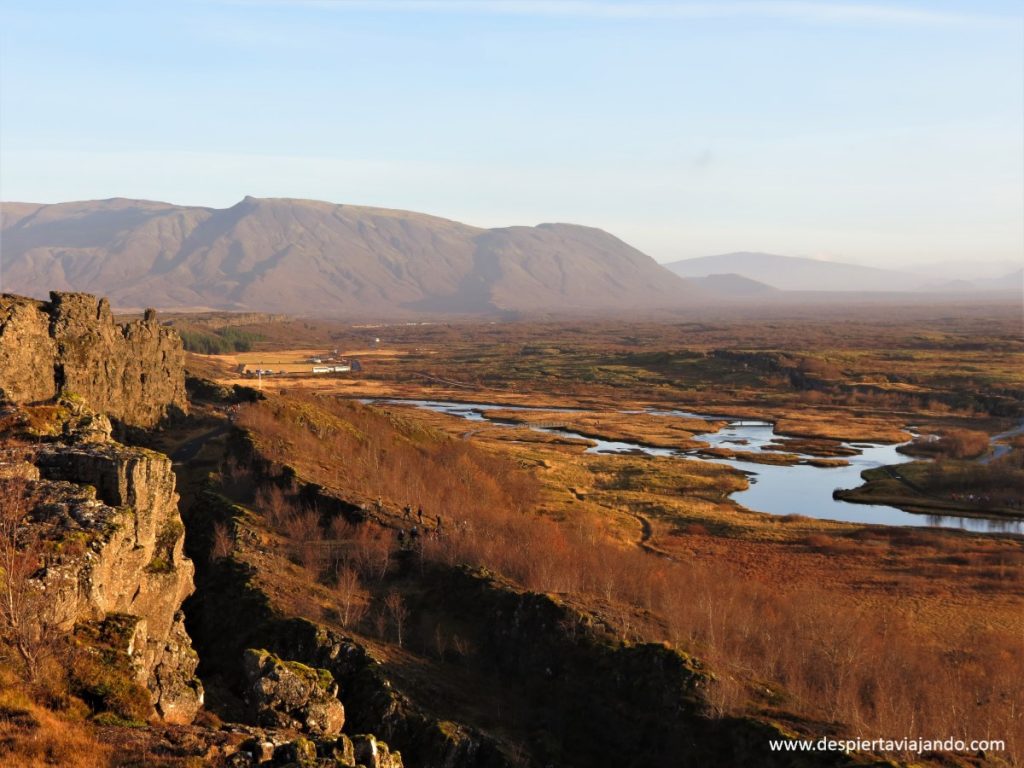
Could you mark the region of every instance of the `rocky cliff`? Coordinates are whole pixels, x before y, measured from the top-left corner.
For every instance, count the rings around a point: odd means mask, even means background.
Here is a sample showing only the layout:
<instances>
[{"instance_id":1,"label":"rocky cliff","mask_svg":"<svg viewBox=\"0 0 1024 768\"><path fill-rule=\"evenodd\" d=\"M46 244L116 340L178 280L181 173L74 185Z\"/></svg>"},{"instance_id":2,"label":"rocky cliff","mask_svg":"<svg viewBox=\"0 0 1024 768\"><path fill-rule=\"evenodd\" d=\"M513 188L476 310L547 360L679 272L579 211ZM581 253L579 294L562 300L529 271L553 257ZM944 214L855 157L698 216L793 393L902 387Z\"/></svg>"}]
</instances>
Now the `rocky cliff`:
<instances>
[{"instance_id":1,"label":"rocky cliff","mask_svg":"<svg viewBox=\"0 0 1024 768\"><path fill-rule=\"evenodd\" d=\"M142 320L116 324L107 300L80 293L52 293L49 303L6 294L0 295L0 399L16 403L41 403L62 394L79 396L94 409L127 427L152 427L167 416L186 410L183 347L177 333L158 324L155 312L148 310Z\"/></svg>"},{"instance_id":2,"label":"rocky cliff","mask_svg":"<svg viewBox=\"0 0 1024 768\"><path fill-rule=\"evenodd\" d=\"M203 701L203 689L195 675L198 660L184 627L181 604L193 590L193 564L183 553L184 534L170 458L112 440L112 420L122 427L145 428L186 407L182 343L176 333L160 326L151 310L142 320L115 324L108 301L88 295L55 293L47 303L9 295L0 296L0 439L7 447L0 457L0 477L25 481L29 510L16 537L20 546L40 546L40 566L29 578L42 595L37 621L83 639L101 625L104 650L92 654L124 660L126 673L149 691L151 714L171 723L191 723Z\"/></svg>"},{"instance_id":3,"label":"rocky cliff","mask_svg":"<svg viewBox=\"0 0 1024 768\"><path fill-rule=\"evenodd\" d=\"M148 688L155 715L168 722L190 723L203 702L203 688L194 674L198 661L184 628L181 603L193 590L193 564L183 553L184 530L178 511L174 477L168 457L147 450L125 446L108 439L102 416L90 415L88 432L65 436L64 441L39 444L28 460L0 462L0 476L27 478L32 507L26 522L25 540L44 542L42 566L34 576L45 597L45 620L64 631L117 616L121 639L118 651L126 654L139 682Z\"/></svg>"}]
</instances>

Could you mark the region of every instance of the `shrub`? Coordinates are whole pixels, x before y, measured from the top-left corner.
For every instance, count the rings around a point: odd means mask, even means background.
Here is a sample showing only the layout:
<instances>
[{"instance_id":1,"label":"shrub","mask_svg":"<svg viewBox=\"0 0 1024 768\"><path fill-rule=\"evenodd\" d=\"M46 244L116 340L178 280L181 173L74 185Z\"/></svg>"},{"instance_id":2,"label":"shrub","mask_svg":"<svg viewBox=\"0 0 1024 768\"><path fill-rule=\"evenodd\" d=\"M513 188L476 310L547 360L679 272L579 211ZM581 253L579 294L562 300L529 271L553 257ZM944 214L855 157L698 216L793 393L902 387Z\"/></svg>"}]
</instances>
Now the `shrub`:
<instances>
[{"instance_id":1,"label":"shrub","mask_svg":"<svg viewBox=\"0 0 1024 768\"><path fill-rule=\"evenodd\" d=\"M914 453L952 459L966 459L975 458L985 453L989 446L989 437L987 433L980 431L964 429L948 429L926 439L916 439L912 445Z\"/></svg>"}]
</instances>

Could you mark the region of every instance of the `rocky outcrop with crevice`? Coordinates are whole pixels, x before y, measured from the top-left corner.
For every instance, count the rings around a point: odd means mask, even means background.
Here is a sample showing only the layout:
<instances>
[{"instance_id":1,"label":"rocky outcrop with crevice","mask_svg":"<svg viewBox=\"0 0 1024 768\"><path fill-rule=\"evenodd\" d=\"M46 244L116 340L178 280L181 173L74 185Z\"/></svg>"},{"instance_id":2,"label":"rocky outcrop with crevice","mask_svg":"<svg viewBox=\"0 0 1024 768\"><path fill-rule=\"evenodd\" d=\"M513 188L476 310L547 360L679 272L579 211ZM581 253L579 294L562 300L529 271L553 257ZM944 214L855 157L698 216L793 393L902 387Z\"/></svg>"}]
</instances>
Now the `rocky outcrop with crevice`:
<instances>
[{"instance_id":1,"label":"rocky outcrop with crevice","mask_svg":"<svg viewBox=\"0 0 1024 768\"><path fill-rule=\"evenodd\" d=\"M36 403L48 401L60 395L76 395L94 409L126 427L151 428L169 415L187 410L184 376L184 351L178 333L159 324L154 311L148 309L142 320L116 324L108 301L85 293L53 293L49 303L7 294L0 295L0 399L15 403Z\"/></svg>"},{"instance_id":2,"label":"rocky outcrop with crevice","mask_svg":"<svg viewBox=\"0 0 1024 768\"><path fill-rule=\"evenodd\" d=\"M26 520L25 539L42 543L43 567L31 577L44 594L39 621L67 632L117 617L116 653L123 654L136 677L149 691L154 714L169 723L190 723L203 703L203 689L195 674L198 660L184 626L183 601L193 590L193 564L183 553L184 532L170 459L155 452L123 445L112 440L112 421L122 428L149 428L186 407L182 342L175 332L160 326L151 310L140 320L115 324L108 300L78 293L52 293L49 303L0 294L0 429L32 438L32 450L0 457L0 476L27 482L33 507Z\"/></svg>"},{"instance_id":3,"label":"rocky outcrop with crevice","mask_svg":"<svg viewBox=\"0 0 1024 768\"><path fill-rule=\"evenodd\" d=\"M178 499L170 459L152 451L124 446L111 440L96 440L92 442L50 443L37 447L32 462L39 479L31 480L34 508L29 519L39 539L47 542L45 567L36 575L47 597L45 603L49 621L68 631L76 625L103 619L114 614L123 614L131 628L124 635L124 648L140 681L149 689L155 714L169 723L191 723L203 701L203 689L195 674L198 660L185 629L181 604L193 590L193 564L183 553L184 530L177 508Z\"/></svg>"}]
</instances>

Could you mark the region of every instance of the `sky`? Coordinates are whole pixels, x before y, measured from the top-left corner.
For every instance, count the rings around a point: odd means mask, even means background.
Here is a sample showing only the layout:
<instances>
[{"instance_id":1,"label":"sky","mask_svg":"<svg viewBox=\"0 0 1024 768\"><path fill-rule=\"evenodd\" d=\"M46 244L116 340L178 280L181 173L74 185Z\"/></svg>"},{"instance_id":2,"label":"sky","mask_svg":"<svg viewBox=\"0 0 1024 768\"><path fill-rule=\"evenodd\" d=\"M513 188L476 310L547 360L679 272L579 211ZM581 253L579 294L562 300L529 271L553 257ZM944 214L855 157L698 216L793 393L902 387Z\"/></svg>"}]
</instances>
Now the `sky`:
<instances>
[{"instance_id":1,"label":"sky","mask_svg":"<svg viewBox=\"0 0 1024 768\"><path fill-rule=\"evenodd\" d=\"M0 200L42 202L128 197L223 208L245 197L294 197L422 211L482 226L569 222L604 228L661 261L748 250L897 267L944 261L1024 261L1024 5L1018 2L695 2L588 0L178 0L171 2L0 0Z\"/></svg>"}]
</instances>

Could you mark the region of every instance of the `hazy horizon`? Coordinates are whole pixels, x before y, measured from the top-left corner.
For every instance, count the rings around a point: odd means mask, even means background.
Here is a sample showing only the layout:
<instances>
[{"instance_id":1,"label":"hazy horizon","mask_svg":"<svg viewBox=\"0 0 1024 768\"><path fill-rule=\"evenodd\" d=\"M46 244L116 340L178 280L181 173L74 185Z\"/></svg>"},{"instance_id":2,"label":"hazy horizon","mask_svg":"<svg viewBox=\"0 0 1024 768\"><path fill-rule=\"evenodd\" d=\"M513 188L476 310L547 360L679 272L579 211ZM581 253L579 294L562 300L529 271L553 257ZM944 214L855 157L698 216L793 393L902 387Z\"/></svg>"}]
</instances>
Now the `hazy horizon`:
<instances>
[{"instance_id":1,"label":"hazy horizon","mask_svg":"<svg viewBox=\"0 0 1024 768\"><path fill-rule=\"evenodd\" d=\"M123 197L226 208L246 196L302 198L419 211L484 227L563 221L602 228L662 262L739 251L759 251L896 269L952 261L1021 263L1024 241L1024 16L1011 2L866 4L811 2L416 2L218 0L142 7L122 2L41 2L6 10L0 38L0 200L44 203Z\"/></svg>"},{"instance_id":2,"label":"hazy horizon","mask_svg":"<svg viewBox=\"0 0 1024 768\"><path fill-rule=\"evenodd\" d=\"M862 264L854 259L847 259L840 257L809 254L777 254L747 249L717 254L704 254L680 259L664 258L655 260L664 265L688 259L702 259L741 253L751 253L792 258L803 258L821 262L847 264L882 269L892 269L953 280L960 279L965 280L1003 277L1021 268L1021 260L950 260L908 264L901 267L887 268L883 265ZM80 202L100 202L104 200L131 199L119 196L92 201L81 201L65 200L49 202L41 202L37 200L0 200L0 211L5 203L53 205ZM136 198L140 202L163 203L183 207L212 208L216 210L226 210L237 205L245 199L228 206L205 206L166 200L157 200L149 198ZM526 226L531 227L547 223L563 223L585 226L595 226L584 222L538 222L510 222L498 227ZM375 207L386 208L382 206L364 206L358 203L290 198L275 198L357 207ZM452 218L439 214L427 214L445 219ZM427 213L421 211L410 213Z\"/></svg>"}]
</instances>

